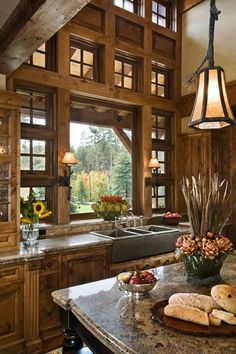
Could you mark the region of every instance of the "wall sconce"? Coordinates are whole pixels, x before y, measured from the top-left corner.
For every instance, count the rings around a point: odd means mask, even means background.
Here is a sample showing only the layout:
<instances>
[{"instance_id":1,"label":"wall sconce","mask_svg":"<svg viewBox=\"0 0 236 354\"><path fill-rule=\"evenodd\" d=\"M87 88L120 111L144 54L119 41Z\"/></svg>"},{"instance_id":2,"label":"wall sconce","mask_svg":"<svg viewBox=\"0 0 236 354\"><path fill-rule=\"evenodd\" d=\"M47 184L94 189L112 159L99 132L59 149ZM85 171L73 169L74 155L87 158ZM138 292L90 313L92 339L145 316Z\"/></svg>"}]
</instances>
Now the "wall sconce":
<instances>
[{"instance_id":1,"label":"wall sconce","mask_svg":"<svg viewBox=\"0 0 236 354\"><path fill-rule=\"evenodd\" d=\"M79 162L78 161L75 157L74 153L70 152L66 152L62 160L62 164L65 164L66 167L64 169L64 175L62 176L58 176L58 182L59 186L64 187L68 187L68 200L70 200L71 193L70 178L73 172L71 170L71 166L75 165Z\"/></svg>"},{"instance_id":2,"label":"wall sconce","mask_svg":"<svg viewBox=\"0 0 236 354\"><path fill-rule=\"evenodd\" d=\"M149 168L153 169L152 176L153 177L145 177L145 185L148 186L152 186L152 187L154 190L154 196L155 194L155 189L157 185L158 176L159 172L158 169L160 168L160 164L157 158L151 158L149 162L148 167Z\"/></svg>"}]
</instances>

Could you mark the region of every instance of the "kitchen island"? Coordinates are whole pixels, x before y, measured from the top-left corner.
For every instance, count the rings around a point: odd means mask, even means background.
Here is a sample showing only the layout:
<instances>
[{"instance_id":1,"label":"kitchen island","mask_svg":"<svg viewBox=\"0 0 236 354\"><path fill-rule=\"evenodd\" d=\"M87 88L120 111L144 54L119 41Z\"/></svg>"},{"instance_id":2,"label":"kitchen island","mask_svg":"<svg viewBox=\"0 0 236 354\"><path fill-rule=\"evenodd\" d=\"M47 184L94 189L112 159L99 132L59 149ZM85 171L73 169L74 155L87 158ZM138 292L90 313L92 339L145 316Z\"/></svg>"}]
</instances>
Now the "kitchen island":
<instances>
[{"instance_id":1,"label":"kitchen island","mask_svg":"<svg viewBox=\"0 0 236 354\"><path fill-rule=\"evenodd\" d=\"M132 299L119 290L116 278L112 278L56 291L52 293L53 300L59 305L71 329L75 329L88 346L97 354L110 353L120 354L124 353L147 354L159 353L164 354L182 353L201 354L236 354L236 337L207 337L183 334L161 326L150 318L150 308L159 300L168 299L171 294L178 292L195 292L210 295L211 285L200 286L186 281L186 274L182 263L178 263L153 269L160 281L156 288L147 297L140 299ZM232 255L227 258L221 272L222 282L236 287L236 255Z\"/></svg>"}]
</instances>

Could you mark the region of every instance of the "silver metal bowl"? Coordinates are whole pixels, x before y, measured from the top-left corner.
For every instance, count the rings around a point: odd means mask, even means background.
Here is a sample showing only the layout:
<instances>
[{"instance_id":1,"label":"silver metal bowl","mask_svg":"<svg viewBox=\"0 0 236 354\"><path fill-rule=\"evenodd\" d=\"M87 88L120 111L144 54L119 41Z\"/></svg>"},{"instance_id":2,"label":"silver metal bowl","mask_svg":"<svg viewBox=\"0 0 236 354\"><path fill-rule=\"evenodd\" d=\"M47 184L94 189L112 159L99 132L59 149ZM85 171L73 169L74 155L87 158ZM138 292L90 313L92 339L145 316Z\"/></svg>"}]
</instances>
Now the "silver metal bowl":
<instances>
[{"instance_id":1,"label":"silver metal bowl","mask_svg":"<svg viewBox=\"0 0 236 354\"><path fill-rule=\"evenodd\" d=\"M121 281L117 278L119 285L119 287L121 291L125 291L128 296L137 298L145 296L147 296L150 291L154 289L159 281L159 279L156 279L156 281L151 283L145 284L131 284Z\"/></svg>"}]
</instances>

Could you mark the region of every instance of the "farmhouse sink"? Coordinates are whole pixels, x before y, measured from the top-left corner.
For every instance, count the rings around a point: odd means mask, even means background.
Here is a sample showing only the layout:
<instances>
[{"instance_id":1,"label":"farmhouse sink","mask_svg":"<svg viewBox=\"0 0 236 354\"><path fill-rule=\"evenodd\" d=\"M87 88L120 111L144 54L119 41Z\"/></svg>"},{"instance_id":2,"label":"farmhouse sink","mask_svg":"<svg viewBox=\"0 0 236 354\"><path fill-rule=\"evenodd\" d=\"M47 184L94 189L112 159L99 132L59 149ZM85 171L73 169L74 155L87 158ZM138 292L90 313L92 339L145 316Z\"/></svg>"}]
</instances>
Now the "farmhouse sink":
<instances>
[{"instance_id":1,"label":"farmhouse sink","mask_svg":"<svg viewBox=\"0 0 236 354\"><path fill-rule=\"evenodd\" d=\"M179 230L163 226L153 225L147 225L149 226L137 227L133 227L123 229L94 231L90 233L97 235L101 237L108 238L113 240L112 247L112 262L114 263L156 255L170 252L175 250L175 243L179 235Z\"/></svg>"}]
</instances>

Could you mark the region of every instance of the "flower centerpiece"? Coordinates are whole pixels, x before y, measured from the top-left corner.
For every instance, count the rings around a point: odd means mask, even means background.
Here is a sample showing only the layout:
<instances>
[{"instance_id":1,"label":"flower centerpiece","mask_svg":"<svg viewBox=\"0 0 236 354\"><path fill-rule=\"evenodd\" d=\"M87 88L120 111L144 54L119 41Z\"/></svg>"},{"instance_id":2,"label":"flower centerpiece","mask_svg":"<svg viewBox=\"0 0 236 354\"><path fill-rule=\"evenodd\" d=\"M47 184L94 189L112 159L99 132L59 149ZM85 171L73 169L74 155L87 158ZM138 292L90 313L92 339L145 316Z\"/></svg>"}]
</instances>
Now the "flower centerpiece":
<instances>
[{"instance_id":1,"label":"flower centerpiece","mask_svg":"<svg viewBox=\"0 0 236 354\"><path fill-rule=\"evenodd\" d=\"M105 220L113 220L121 215L121 213L128 211L130 207L130 205L128 201L121 196L115 195L104 195L106 196L101 196L99 201L91 205L92 209L96 212L97 216L102 218Z\"/></svg>"},{"instance_id":2,"label":"flower centerpiece","mask_svg":"<svg viewBox=\"0 0 236 354\"><path fill-rule=\"evenodd\" d=\"M233 246L229 238L223 235L222 231L230 216L234 206L231 202L230 198L231 194L226 180L220 181L216 173L214 176L206 177L199 176L197 180L193 177L191 183L187 177L183 178L181 185L182 190L186 204L191 231L191 235L183 235L179 237L176 243L176 258L181 257L184 262L186 271L188 274L188 279L203 279L213 277L219 277L222 265L228 254L233 251Z\"/></svg>"},{"instance_id":3,"label":"flower centerpiece","mask_svg":"<svg viewBox=\"0 0 236 354\"><path fill-rule=\"evenodd\" d=\"M39 219L45 218L53 213L47 209L47 202L45 201L39 200L34 192L31 192L27 199L21 198L21 203L20 207L21 215L20 222L21 220L21 226L23 242L26 247L30 246L34 246L38 244L39 230Z\"/></svg>"}]
</instances>

